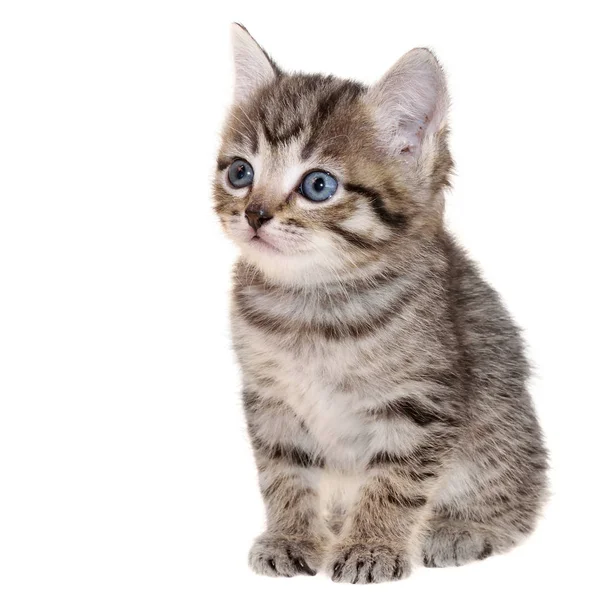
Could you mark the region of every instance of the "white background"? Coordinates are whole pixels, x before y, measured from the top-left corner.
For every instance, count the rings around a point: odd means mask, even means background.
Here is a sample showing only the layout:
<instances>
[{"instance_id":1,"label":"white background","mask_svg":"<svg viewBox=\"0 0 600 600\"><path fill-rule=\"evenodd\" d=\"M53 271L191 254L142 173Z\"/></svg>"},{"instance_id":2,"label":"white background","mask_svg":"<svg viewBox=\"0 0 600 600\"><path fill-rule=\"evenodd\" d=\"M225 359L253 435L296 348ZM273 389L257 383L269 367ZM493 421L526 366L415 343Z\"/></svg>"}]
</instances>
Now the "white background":
<instances>
[{"instance_id":1,"label":"white background","mask_svg":"<svg viewBox=\"0 0 600 600\"><path fill-rule=\"evenodd\" d=\"M20 2L0 4L0 598L51 598L170 599L243 597L285 598L521 598L568 594L578 598L597 597L598 517L595 486L598 475L598 279L599 45L594 3L383 2L226 2ZM511 554L459 569L420 569L407 581L364 588L334 584L324 577L274 580L253 575L246 566L247 549L262 527L263 513L239 399L239 379L229 342L227 312L230 265L235 255L211 211L210 186L219 128L232 89L228 22L241 20L284 68L323 71L373 82L404 52L415 46L432 46L447 69L453 101L452 144L457 167L447 212L449 223L501 293L525 331L537 372L532 388L552 456L553 498L534 537Z\"/></svg>"}]
</instances>

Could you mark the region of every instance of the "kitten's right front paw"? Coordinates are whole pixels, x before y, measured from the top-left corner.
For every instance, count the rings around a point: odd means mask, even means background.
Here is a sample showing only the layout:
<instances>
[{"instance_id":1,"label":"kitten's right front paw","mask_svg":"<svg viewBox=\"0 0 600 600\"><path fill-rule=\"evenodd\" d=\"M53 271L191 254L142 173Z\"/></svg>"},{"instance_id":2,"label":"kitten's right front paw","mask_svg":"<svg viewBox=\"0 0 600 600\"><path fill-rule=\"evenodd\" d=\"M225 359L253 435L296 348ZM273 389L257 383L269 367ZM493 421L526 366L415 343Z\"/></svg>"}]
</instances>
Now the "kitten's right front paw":
<instances>
[{"instance_id":1,"label":"kitten's right front paw","mask_svg":"<svg viewBox=\"0 0 600 600\"><path fill-rule=\"evenodd\" d=\"M342 543L334 547L330 557L329 570L333 581L359 584L377 583L402 579L410 574L411 567L410 562L404 553L397 551L390 546L378 544Z\"/></svg>"},{"instance_id":2,"label":"kitten's right front paw","mask_svg":"<svg viewBox=\"0 0 600 600\"><path fill-rule=\"evenodd\" d=\"M249 553L249 565L257 573L262 575L290 577L296 575L303 574L315 576L320 563L321 553L316 543L308 540L301 540L291 539L278 535L266 533L256 539Z\"/></svg>"}]
</instances>

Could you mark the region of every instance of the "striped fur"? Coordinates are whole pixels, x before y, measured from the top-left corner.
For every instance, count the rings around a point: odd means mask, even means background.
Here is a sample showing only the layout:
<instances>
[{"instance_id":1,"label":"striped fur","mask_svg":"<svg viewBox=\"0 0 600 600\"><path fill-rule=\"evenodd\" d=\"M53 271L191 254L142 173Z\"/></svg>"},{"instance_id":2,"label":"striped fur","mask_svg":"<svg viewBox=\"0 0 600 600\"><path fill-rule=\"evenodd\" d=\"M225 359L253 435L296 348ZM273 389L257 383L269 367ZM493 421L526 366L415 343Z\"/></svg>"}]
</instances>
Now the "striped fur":
<instances>
[{"instance_id":1,"label":"striped fur","mask_svg":"<svg viewBox=\"0 0 600 600\"><path fill-rule=\"evenodd\" d=\"M257 69L257 89L250 89L254 79L244 74L224 130L214 186L215 209L227 234L240 246L241 256L235 268L232 307L233 342L243 372L244 406L267 513L267 529L251 549L250 564L259 573L270 575L312 574L324 567L335 581L370 583L407 577L415 560L427 566L459 565L510 549L532 531L546 494L546 454L527 388L529 371L520 335L499 298L443 226L443 195L452 165L446 142L445 85L437 62L422 50L404 59L373 88L327 76L282 73L241 27L236 30L236 69ZM335 174L340 188L330 200L314 205L297 193L301 175L315 168ZM385 107L393 100L394 85L411 98L411 109L397 129L386 133L388 146L381 146ZM227 168L236 157L249 161L255 172L253 185L240 190L228 185ZM260 228L260 242L243 216L248 204L263 207L274 217Z\"/></svg>"}]
</instances>

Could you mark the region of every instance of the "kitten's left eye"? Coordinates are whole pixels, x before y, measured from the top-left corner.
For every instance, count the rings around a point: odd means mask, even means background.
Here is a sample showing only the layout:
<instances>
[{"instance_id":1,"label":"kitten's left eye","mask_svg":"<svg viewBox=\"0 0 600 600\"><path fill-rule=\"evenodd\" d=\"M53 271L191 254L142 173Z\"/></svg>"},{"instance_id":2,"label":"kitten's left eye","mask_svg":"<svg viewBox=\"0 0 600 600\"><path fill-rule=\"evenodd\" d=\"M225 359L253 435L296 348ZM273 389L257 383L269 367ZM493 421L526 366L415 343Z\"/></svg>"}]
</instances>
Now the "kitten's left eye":
<instances>
[{"instance_id":1,"label":"kitten's left eye","mask_svg":"<svg viewBox=\"0 0 600 600\"><path fill-rule=\"evenodd\" d=\"M232 186L236 188L241 188L249 186L253 181L254 173L251 165L247 161L240 159L236 159L230 166L228 170L228 177Z\"/></svg>"},{"instance_id":2,"label":"kitten's left eye","mask_svg":"<svg viewBox=\"0 0 600 600\"><path fill-rule=\"evenodd\" d=\"M313 171L305 176L300 185L299 191L306 199L316 202L322 202L332 197L337 190L338 184L335 178L329 174L323 171Z\"/></svg>"}]
</instances>

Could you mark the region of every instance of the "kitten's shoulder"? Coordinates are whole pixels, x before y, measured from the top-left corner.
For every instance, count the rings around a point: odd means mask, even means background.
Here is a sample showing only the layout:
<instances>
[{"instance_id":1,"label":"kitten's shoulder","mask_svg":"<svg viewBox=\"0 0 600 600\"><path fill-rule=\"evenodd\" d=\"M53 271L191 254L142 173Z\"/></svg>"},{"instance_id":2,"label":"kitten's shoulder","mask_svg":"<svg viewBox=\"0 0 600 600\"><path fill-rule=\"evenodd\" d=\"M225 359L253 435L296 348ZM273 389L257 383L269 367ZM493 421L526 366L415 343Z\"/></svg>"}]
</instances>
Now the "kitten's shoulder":
<instances>
[{"instance_id":1,"label":"kitten's shoulder","mask_svg":"<svg viewBox=\"0 0 600 600\"><path fill-rule=\"evenodd\" d=\"M527 376L528 370L522 333L506 307L501 296L484 277L480 267L469 256L466 250L450 235L446 234L444 242L444 250L448 263L449 270L448 283L449 298L455 324L461 336L481 359L489 352L492 363L500 359L521 365L523 379Z\"/></svg>"},{"instance_id":2,"label":"kitten's shoulder","mask_svg":"<svg viewBox=\"0 0 600 600\"><path fill-rule=\"evenodd\" d=\"M464 306L477 305L481 308L482 303L503 306L501 298L497 291L489 284L482 272L481 268L469 255L466 249L448 232L444 232L442 239L442 245L448 268L449 285L454 301Z\"/></svg>"}]
</instances>

